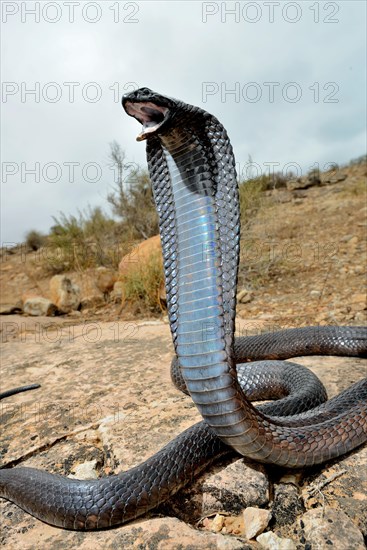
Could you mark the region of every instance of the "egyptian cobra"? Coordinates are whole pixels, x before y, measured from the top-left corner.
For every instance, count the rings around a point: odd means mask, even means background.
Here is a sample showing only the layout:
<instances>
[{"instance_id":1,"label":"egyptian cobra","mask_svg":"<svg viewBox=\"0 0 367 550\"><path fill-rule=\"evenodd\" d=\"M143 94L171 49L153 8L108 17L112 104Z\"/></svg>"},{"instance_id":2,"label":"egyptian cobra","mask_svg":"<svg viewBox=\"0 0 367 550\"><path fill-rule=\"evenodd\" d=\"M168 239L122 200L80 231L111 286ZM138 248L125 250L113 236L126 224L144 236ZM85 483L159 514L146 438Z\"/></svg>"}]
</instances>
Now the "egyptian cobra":
<instances>
[{"instance_id":1,"label":"egyptian cobra","mask_svg":"<svg viewBox=\"0 0 367 550\"><path fill-rule=\"evenodd\" d=\"M149 171L159 218L170 326L176 353L173 378L191 396L204 420L188 429L145 462L125 472L96 480L75 480L29 468L4 468L0 470L0 495L47 523L69 529L86 530L115 526L142 515L167 499L207 467L213 459L234 449L241 455L266 463L295 468L313 465L335 458L364 443L367 438L367 378L327 402L323 386L307 369L287 362L278 363L264 361L313 354L367 356L367 329L363 327L314 327L281 331L277 333L234 339L236 295L240 232L239 205L234 156L226 131L217 119L202 109L142 88L123 97L122 103L125 111L144 125L137 141L146 140ZM284 399L255 408L249 399L258 399L262 389L268 399L280 394Z\"/></svg>"}]
</instances>

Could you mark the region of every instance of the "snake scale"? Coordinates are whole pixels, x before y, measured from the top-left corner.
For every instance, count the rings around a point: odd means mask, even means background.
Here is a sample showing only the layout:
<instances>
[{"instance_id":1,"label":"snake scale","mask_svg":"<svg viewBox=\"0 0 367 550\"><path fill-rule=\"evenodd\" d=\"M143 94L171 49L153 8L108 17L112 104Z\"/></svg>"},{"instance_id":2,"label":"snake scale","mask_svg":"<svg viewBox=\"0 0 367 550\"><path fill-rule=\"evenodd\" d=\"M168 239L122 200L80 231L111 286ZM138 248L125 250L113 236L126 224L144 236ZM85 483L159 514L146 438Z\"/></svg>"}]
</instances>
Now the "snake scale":
<instances>
[{"instance_id":1,"label":"snake scale","mask_svg":"<svg viewBox=\"0 0 367 550\"><path fill-rule=\"evenodd\" d=\"M85 530L111 527L140 516L167 499L207 467L213 459L234 449L240 454L262 462L296 468L321 463L341 455L364 443L367 438L367 378L357 383L327 402L323 385L304 367L273 360L312 354L328 354L366 357L367 353L367 329L363 327L312 327L288 330L234 340L234 330L240 230L238 191L233 152L226 131L217 119L202 109L156 93L147 88L142 88L122 97L124 110L144 126L137 141L146 140L148 165L159 219L170 325L176 356L171 377L180 388L189 393L203 417L203 421L185 431L145 462L125 472L96 480L75 480L30 468L4 468L0 470L0 494L41 520L63 528ZM283 397L280 401L255 408L249 401L260 397L261 391L266 398Z\"/></svg>"}]
</instances>

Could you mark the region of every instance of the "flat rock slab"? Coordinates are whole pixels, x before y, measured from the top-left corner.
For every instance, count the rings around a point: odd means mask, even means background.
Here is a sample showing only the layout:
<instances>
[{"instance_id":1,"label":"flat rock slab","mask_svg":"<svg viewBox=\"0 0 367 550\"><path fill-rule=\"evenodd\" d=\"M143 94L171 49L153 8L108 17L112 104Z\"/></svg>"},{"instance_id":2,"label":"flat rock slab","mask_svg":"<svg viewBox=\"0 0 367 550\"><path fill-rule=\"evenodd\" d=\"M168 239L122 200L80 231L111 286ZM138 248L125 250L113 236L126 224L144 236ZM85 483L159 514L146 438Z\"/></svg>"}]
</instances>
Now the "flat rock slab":
<instances>
[{"instance_id":1,"label":"flat rock slab","mask_svg":"<svg viewBox=\"0 0 367 550\"><path fill-rule=\"evenodd\" d=\"M126 470L148 458L182 431L201 419L189 398L174 388L170 380L169 367L173 351L168 324L161 323L90 322L73 326L32 324L32 330L19 333L16 338L5 339L2 348L1 391L15 386L36 382L42 384L40 389L14 396L1 402L1 439L2 465L21 464L67 475L73 474L79 465L86 462L94 464L97 475ZM89 533L63 531L40 522L5 500L0 502L1 524L1 544L8 548L79 548L84 549L115 548L205 548L252 548L253 542L220 533L202 532L175 518L170 517L183 502L192 517L183 518L196 526L201 512L208 513L209 508L215 507L227 513L236 514L248 505L271 509L269 483L273 483L274 471L241 459L239 463L227 467L226 471L211 471L196 482L192 496L189 489L176 497L161 510L130 524L112 530ZM314 469L304 479L304 483L318 482L328 475L328 468L350 469L353 482L348 484L348 471L321 490L335 500L333 505L347 515L359 531L364 531L366 525L361 520L363 485L365 457L362 451L354 453L342 461ZM365 364L356 359L329 358L301 358L302 364L317 365L313 370L321 377L332 395L365 375ZM229 495L228 490L242 492L246 497L240 502L236 496L226 501L220 498L222 480L222 494ZM295 524L289 526L289 535L298 545L301 536ZM235 479L246 469L251 485L247 494L242 480ZM322 507L317 495L309 506ZM195 499L207 503L202 509L195 507ZM302 483L299 488L300 498L304 497Z\"/></svg>"},{"instance_id":2,"label":"flat rock slab","mask_svg":"<svg viewBox=\"0 0 367 550\"><path fill-rule=\"evenodd\" d=\"M28 550L38 550L42 548L51 548L55 550L68 550L74 547L83 550L127 549L172 550L178 548L182 550L192 550L198 548L205 550L251 550L251 546L236 537L199 531L182 522L175 518L158 518L147 520L138 520L132 523L113 530L84 533L65 531L43 524L34 520L27 523L27 525L17 526L10 531L5 525L7 517L2 526L2 543L6 548ZM15 513L12 517L16 521L17 516Z\"/></svg>"},{"instance_id":3,"label":"flat rock slab","mask_svg":"<svg viewBox=\"0 0 367 550\"><path fill-rule=\"evenodd\" d=\"M349 548L355 550L364 550L365 546L362 533L357 529L355 525L348 517L345 513L339 510L334 510L327 507L326 509L319 509L311 510L304 514L300 522L306 538L312 548L325 548L329 547L338 548Z\"/></svg>"}]
</instances>

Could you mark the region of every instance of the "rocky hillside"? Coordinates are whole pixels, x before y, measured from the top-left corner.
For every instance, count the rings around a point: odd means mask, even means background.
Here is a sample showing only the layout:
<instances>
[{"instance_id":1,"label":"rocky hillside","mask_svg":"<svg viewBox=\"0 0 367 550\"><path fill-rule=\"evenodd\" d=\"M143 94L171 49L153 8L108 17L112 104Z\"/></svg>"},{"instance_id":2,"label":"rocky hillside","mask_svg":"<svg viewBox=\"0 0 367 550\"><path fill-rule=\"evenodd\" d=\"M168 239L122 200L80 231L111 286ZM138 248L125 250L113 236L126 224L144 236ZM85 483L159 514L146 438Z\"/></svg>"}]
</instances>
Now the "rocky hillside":
<instances>
[{"instance_id":1,"label":"rocky hillside","mask_svg":"<svg viewBox=\"0 0 367 550\"><path fill-rule=\"evenodd\" d=\"M363 324L366 320L366 281L365 277L367 254L367 166L362 164L329 173L322 174L319 182L309 181L305 178L298 182L292 182L285 188L267 192L268 196L247 230L243 231L241 252L240 287L249 290L243 296L237 312L242 317L258 318L283 327L320 323L325 324L338 324L342 323Z\"/></svg>"},{"instance_id":2,"label":"rocky hillside","mask_svg":"<svg viewBox=\"0 0 367 550\"><path fill-rule=\"evenodd\" d=\"M238 315L243 318L254 318L284 327L318 323L335 324L343 322L359 324L366 320L365 279L367 215L366 198L366 164L360 163L335 171L284 183L284 187L270 189L262 194L255 212L251 212L249 221L242 230ZM63 309L69 313L57 322L68 323L77 319L134 319L143 317L165 315L161 292L151 297L148 308L123 300L120 280L114 290L114 282L123 275L105 268L89 269L62 273L80 289L73 307ZM56 301L53 282L45 267L49 250L45 248L32 252L24 245L11 250L3 249L0 270L1 297L0 310L1 314L22 313L25 299L36 296ZM149 240L142 249L138 248L128 258L127 264L144 269ZM49 314L61 313L60 308L50 308ZM156 239L152 238L152 250L156 251Z\"/></svg>"}]
</instances>

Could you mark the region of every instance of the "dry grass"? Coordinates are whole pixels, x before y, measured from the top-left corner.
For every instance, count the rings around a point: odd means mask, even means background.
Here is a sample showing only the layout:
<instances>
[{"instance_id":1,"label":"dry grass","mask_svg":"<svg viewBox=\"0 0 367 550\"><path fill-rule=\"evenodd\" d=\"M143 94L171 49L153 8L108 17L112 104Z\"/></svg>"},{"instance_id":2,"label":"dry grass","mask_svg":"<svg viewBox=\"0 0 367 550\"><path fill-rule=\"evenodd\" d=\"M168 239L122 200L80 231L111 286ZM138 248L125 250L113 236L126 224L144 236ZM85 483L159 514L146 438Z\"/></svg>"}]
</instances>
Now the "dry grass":
<instances>
[{"instance_id":1,"label":"dry grass","mask_svg":"<svg viewBox=\"0 0 367 550\"><path fill-rule=\"evenodd\" d=\"M134 313L161 313L162 309L161 302L159 296L161 287L164 279L160 254L157 252L150 256L147 262L143 264L138 264L134 270L130 270L128 274L124 275L121 279L123 283L123 300L126 305L134 308Z\"/></svg>"},{"instance_id":2,"label":"dry grass","mask_svg":"<svg viewBox=\"0 0 367 550\"><path fill-rule=\"evenodd\" d=\"M343 190L342 195L346 197L353 196L357 197L358 196L360 197L364 195L367 200L367 183L366 178L359 178L354 181L350 182L350 184Z\"/></svg>"}]
</instances>

